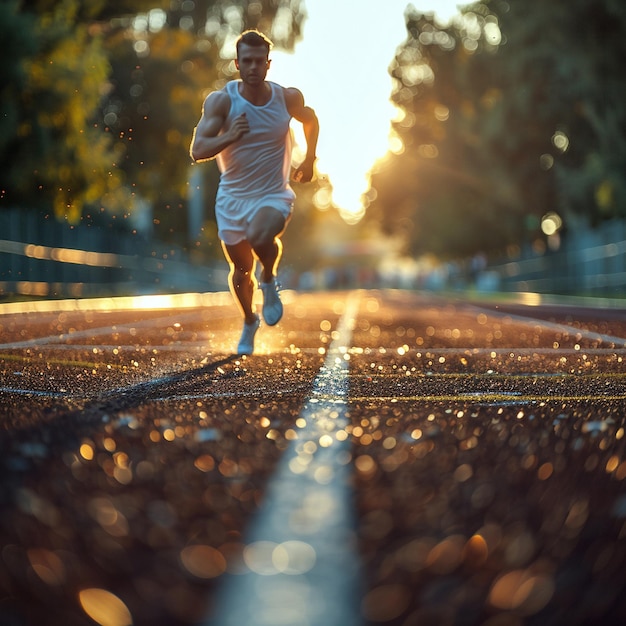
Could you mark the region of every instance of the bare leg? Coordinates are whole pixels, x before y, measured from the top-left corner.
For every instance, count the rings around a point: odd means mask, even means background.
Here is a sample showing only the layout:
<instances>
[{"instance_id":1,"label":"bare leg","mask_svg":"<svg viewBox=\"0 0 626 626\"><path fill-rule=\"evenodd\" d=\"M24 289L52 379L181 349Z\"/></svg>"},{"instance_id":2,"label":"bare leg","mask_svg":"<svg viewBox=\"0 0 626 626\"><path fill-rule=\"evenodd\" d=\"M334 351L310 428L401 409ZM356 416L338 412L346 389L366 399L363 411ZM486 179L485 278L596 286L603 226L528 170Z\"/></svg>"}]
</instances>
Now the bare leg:
<instances>
[{"instance_id":1,"label":"bare leg","mask_svg":"<svg viewBox=\"0 0 626 626\"><path fill-rule=\"evenodd\" d=\"M249 324L253 323L257 318L253 308L253 298L256 287L256 279L254 275L254 269L255 263L253 251L249 243L245 240L234 245L222 244L225 255L230 264L231 268L229 279L230 288L232 293L240 307L246 323Z\"/></svg>"},{"instance_id":2,"label":"bare leg","mask_svg":"<svg viewBox=\"0 0 626 626\"><path fill-rule=\"evenodd\" d=\"M277 324L283 316L283 306L278 293L278 286L275 280L275 274L282 252L282 244L279 237L284 230L286 223L285 219L279 211L271 207L263 207L257 213L249 225L247 232L247 238L256 256L262 264L260 287L263 293L263 304L262 311L265 322L270 326Z\"/></svg>"},{"instance_id":3,"label":"bare leg","mask_svg":"<svg viewBox=\"0 0 626 626\"><path fill-rule=\"evenodd\" d=\"M248 226L247 239L259 260L262 266L261 281L267 283L272 281L282 254L282 243L279 238L286 226L286 220L279 211L271 207L263 207L256 214Z\"/></svg>"}]
</instances>

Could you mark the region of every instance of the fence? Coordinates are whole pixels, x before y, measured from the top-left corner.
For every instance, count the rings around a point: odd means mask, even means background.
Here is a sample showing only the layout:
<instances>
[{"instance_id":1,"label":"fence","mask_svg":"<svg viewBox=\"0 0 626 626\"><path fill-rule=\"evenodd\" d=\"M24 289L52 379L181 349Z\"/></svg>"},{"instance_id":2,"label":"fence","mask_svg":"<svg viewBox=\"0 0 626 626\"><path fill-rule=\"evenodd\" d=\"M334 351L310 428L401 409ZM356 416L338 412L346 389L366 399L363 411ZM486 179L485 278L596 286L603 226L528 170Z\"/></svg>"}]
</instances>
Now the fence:
<instances>
[{"instance_id":1,"label":"fence","mask_svg":"<svg viewBox=\"0 0 626 626\"><path fill-rule=\"evenodd\" d=\"M602 296L626 296L626 220L612 220L604 223L593 229L566 233L562 238L559 250L548 249L541 254L528 250L517 258L501 264L489 267L483 279L486 284L490 283L505 291L527 291L545 293Z\"/></svg>"},{"instance_id":2,"label":"fence","mask_svg":"<svg viewBox=\"0 0 626 626\"><path fill-rule=\"evenodd\" d=\"M16 296L69 297L162 293L179 293L187 291L215 291L225 289L227 270L222 266L210 267L193 265L184 249L128 233L87 226L72 226L51 220L44 220L33 214L11 209L0 212L0 297L11 298Z\"/></svg>"},{"instance_id":3,"label":"fence","mask_svg":"<svg viewBox=\"0 0 626 626\"><path fill-rule=\"evenodd\" d=\"M113 232L103 228L80 226L75 227L12 210L3 210L0 214L0 298L13 298L17 296L66 297L222 291L227 283L227 269L224 263L213 266L198 266L192 262L184 249L123 232ZM438 290L448 288L465 288L474 282L481 291L528 292L619 297L626 296L626 220L613 220L591 230L569 232L563 237L558 250L546 249L542 254L527 248L516 258L488 266L484 271L466 274L461 268L432 271L418 279L414 275L409 282L419 287ZM382 284L395 286L398 277L382 279Z\"/></svg>"}]
</instances>

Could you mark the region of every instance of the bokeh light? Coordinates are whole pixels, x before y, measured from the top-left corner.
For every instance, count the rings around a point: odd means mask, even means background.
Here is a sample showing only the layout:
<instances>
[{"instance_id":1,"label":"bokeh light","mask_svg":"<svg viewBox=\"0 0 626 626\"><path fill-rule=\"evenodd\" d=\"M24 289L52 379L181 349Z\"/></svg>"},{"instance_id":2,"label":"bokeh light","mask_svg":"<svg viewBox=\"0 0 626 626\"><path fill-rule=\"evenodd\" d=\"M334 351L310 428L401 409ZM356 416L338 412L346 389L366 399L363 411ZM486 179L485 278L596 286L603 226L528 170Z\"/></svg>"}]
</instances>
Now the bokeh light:
<instances>
[{"instance_id":1,"label":"bokeh light","mask_svg":"<svg viewBox=\"0 0 626 626\"><path fill-rule=\"evenodd\" d=\"M542 231L545 235L550 236L554 235L562 228L563 224L562 218L555 212L550 212L543 216L541 223L541 227Z\"/></svg>"},{"instance_id":2,"label":"bokeh light","mask_svg":"<svg viewBox=\"0 0 626 626\"><path fill-rule=\"evenodd\" d=\"M85 613L101 626L131 626L133 622L131 614L125 604L115 595L103 589L92 588L82 590L79 594L80 603Z\"/></svg>"}]
</instances>

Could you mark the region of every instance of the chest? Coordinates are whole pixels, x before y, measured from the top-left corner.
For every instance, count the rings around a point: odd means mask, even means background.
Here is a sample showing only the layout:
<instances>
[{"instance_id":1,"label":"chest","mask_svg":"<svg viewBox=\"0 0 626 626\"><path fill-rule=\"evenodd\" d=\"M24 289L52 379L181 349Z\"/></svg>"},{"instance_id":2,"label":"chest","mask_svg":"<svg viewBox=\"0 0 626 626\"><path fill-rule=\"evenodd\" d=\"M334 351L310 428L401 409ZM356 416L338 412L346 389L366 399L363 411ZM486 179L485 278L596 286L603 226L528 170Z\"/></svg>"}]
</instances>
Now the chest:
<instances>
[{"instance_id":1,"label":"chest","mask_svg":"<svg viewBox=\"0 0 626 626\"><path fill-rule=\"evenodd\" d=\"M281 140L289 130L290 117L283 102L276 98L272 99L267 105L261 106L254 106L242 98L237 98L232 104L228 122L245 112L249 124L250 130L246 137L250 141L262 141Z\"/></svg>"}]
</instances>

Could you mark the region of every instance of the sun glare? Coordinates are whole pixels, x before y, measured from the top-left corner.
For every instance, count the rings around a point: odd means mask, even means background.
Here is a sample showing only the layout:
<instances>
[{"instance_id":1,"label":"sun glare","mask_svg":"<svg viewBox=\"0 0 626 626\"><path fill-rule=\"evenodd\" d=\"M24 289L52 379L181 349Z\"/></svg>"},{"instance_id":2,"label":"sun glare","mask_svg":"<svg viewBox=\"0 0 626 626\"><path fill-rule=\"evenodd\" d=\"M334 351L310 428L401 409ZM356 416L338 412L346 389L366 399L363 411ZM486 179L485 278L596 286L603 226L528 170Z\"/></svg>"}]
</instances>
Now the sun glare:
<instances>
[{"instance_id":1,"label":"sun glare","mask_svg":"<svg viewBox=\"0 0 626 626\"><path fill-rule=\"evenodd\" d=\"M339 3L334 0L316 0L307 4L307 17L303 26L303 38L296 46L294 53L272 50L272 65L267 78L286 86L298 87L304 94L306 103L314 108L320 121L317 170L319 175L328 178L333 191L324 190L315 195L316 206L323 211L334 205L347 223L356 223L364 216L367 206L366 192L369 186L369 173L376 162L390 152L398 154L405 150L401 140L391 132L391 120L399 116L398 109L391 103L392 82L388 69L397 49L406 38L405 18L406 0L389 0L382 9L379 1L366 0L357 4ZM431 2L421 3L417 8L425 12L436 12L438 20L445 21L457 13L457 3L453 1ZM304 145L298 125L294 125L295 142Z\"/></svg>"}]
</instances>

